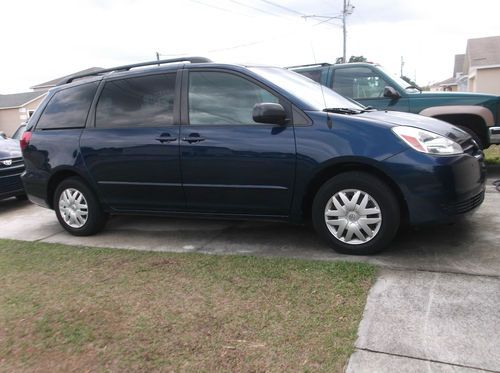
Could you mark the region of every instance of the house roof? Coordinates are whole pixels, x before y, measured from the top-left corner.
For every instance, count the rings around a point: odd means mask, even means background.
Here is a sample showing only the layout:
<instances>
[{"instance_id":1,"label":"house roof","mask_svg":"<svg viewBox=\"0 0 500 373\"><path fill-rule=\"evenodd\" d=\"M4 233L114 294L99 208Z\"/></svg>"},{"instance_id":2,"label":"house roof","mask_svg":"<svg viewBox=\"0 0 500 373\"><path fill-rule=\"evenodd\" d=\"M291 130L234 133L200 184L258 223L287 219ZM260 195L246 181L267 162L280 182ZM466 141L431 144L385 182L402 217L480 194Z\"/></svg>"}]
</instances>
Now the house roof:
<instances>
[{"instance_id":1,"label":"house roof","mask_svg":"<svg viewBox=\"0 0 500 373\"><path fill-rule=\"evenodd\" d=\"M45 92L23 92L25 93L9 94L4 95L0 94L0 109L10 108L14 108L22 106L27 103L41 96L45 95Z\"/></svg>"},{"instance_id":2,"label":"house roof","mask_svg":"<svg viewBox=\"0 0 500 373\"><path fill-rule=\"evenodd\" d=\"M456 77L458 73L463 73L464 71L464 66L465 54L458 54L456 55L455 56L454 69L453 73L453 77Z\"/></svg>"},{"instance_id":3,"label":"house roof","mask_svg":"<svg viewBox=\"0 0 500 373\"><path fill-rule=\"evenodd\" d=\"M47 89L51 88L55 86L60 82L69 77L75 75L97 72L98 71L103 70L103 68L97 67L92 67L87 69L86 69L61 77L42 83L30 87L30 89L38 90L43 89Z\"/></svg>"},{"instance_id":4,"label":"house roof","mask_svg":"<svg viewBox=\"0 0 500 373\"><path fill-rule=\"evenodd\" d=\"M435 83L430 86L435 87L439 87L448 86L457 85L457 82L455 78L453 77L452 77L445 80L438 82Z\"/></svg>"},{"instance_id":5,"label":"house roof","mask_svg":"<svg viewBox=\"0 0 500 373\"><path fill-rule=\"evenodd\" d=\"M466 53L467 57L464 64L464 70L467 71L471 68L476 67L495 65L500 65L500 36L494 36L490 37L468 39Z\"/></svg>"}]
</instances>

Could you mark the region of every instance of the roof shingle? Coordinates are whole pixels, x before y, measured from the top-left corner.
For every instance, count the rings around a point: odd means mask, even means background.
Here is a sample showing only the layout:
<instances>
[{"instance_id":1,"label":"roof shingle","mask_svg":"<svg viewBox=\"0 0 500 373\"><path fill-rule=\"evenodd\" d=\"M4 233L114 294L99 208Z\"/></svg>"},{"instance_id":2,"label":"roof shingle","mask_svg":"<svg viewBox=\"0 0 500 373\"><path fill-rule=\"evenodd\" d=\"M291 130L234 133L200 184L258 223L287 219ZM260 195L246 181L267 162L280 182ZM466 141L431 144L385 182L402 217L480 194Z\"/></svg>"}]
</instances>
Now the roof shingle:
<instances>
[{"instance_id":1,"label":"roof shingle","mask_svg":"<svg viewBox=\"0 0 500 373\"><path fill-rule=\"evenodd\" d=\"M6 94L4 95L0 94L0 109L7 108L18 107L23 105L45 94L47 92L43 92L37 91L39 92L28 92L13 94Z\"/></svg>"}]
</instances>

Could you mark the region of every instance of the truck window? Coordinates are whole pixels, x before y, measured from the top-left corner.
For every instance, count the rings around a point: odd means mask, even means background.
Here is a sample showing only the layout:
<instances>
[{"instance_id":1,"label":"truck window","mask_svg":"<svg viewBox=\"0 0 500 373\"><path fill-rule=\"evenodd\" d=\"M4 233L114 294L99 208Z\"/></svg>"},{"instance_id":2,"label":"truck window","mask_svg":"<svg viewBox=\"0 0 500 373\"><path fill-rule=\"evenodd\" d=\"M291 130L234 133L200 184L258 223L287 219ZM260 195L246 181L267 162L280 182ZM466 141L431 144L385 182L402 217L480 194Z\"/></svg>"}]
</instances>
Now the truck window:
<instances>
[{"instance_id":1,"label":"truck window","mask_svg":"<svg viewBox=\"0 0 500 373\"><path fill-rule=\"evenodd\" d=\"M377 98L383 96L384 87L388 84L381 76L371 69L366 67L346 67L334 70L333 89L342 95L355 99Z\"/></svg>"}]
</instances>

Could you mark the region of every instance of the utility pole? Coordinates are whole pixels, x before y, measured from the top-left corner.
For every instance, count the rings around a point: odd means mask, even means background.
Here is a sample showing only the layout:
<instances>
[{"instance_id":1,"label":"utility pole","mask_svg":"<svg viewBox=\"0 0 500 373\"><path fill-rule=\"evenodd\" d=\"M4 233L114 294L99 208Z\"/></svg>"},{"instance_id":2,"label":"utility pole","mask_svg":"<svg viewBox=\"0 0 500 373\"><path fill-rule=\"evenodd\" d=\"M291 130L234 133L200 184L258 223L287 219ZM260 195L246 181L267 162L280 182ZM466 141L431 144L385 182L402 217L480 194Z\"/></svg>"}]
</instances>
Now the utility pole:
<instances>
[{"instance_id":1,"label":"utility pole","mask_svg":"<svg viewBox=\"0 0 500 373\"><path fill-rule=\"evenodd\" d=\"M344 0L343 3L342 21L343 25L343 63L347 63L346 47L347 33L347 29L346 20L347 16L352 14L354 9L354 6L350 4L350 0Z\"/></svg>"},{"instance_id":2,"label":"utility pole","mask_svg":"<svg viewBox=\"0 0 500 373\"><path fill-rule=\"evenodd\" d=\"M315 25L317 25L328 22L335 19L342 19L343 35L343 55L342 59L345 64L347 62L346 57L346 51L347 29L347 25L346 23L347 17L353 13L355 7L350 3L350 0L343 0L343 9L341 14L331 16L325 15L304 15L301 17L305 19L312 18L324 19L324 20Z\"/></svg>"},{"instance_id":3,"label":"utility pole","mask_svg":"<svg viewBox=\"0 0 500 373\"><path fill-rule=\"evenodd\" d=\"M401 57L400 72L400 77L404 76L403 75L403 68L405 63L402 55Z\"/></svg>"}]
</instances>

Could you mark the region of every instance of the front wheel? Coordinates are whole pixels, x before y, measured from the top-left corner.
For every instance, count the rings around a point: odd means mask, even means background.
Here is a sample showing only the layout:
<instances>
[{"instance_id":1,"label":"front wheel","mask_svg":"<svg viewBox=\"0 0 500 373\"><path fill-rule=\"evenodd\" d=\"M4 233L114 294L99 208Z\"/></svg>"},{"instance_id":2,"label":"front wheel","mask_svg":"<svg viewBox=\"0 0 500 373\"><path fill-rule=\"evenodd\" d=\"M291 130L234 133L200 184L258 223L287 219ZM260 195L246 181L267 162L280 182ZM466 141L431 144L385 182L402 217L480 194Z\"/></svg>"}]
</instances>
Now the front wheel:
<instances>
[{"instance_id":1,"label":"front wheel","mask_svg":"<svg viewBox=\"0 0 500 373\"><path fill-rule=\"evenodd\" d=\"M103 229L107 219L107 214L104 213L95 195L85 183L79 177L72 177L62 181L58 186L54 195L54 208L58 219L63 228L73 235L80 236L86 236L94 234Z\"/></svg>"},{"instance_id":2,"label":"front wheel","mask_svg":"<svg viewBox=\"0 0 500 373\"><path fill-rule=\"evenodd\" d=\"M313 223L316 230L337 252L355 255L365 255L378 253L390 243L396 234L400 224L400 208L392 190L378 178L363 172L346 172L331 179L320 188L313 201L312 214Z\"/></svg>"}]
</instances>

